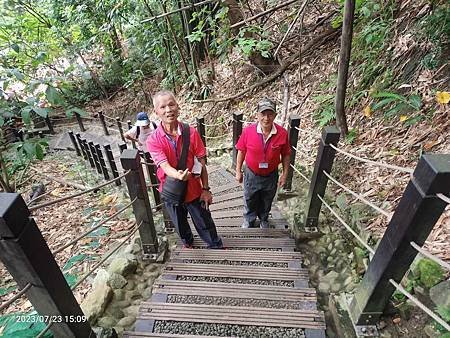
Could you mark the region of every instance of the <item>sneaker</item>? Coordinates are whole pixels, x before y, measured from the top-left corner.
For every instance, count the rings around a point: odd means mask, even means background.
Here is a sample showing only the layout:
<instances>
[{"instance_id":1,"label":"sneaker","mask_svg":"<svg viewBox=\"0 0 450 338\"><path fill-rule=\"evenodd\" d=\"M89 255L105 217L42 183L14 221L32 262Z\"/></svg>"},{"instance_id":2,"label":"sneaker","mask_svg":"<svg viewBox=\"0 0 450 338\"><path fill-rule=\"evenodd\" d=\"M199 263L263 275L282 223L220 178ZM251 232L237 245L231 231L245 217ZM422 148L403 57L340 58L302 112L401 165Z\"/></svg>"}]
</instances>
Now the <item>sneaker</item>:
<instances>
[{"instance_id":1,"label":"sneaker","mask_svg":"<svg viewBox=\"0 0 450 338\"><path fill-rule=\"evenodd\" d=\"M262 229L266 229L270 228L269 222L267 221L261 221L260 224L260 228Z\"/></svg>"},{"instance_id":2,"label":"sneaker","mask_svg":"<svg viewBox=\"0 0 450 338\"><path fill-rule=\"evenodd\" d=\"M243 222L243 225L242 223L241 228L247 229L250 228L250 224L247 222Z\"/></svg>"}]
</instances>

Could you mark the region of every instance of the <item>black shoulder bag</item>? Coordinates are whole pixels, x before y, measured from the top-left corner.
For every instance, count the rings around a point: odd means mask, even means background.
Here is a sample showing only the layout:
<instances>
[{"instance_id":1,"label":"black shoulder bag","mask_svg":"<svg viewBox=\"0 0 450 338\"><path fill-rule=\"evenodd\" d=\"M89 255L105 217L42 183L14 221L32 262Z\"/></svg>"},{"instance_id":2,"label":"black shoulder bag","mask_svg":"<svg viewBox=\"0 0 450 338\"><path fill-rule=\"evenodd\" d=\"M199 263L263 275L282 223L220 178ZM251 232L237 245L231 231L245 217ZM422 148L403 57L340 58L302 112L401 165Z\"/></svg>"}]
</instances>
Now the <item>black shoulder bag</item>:
<instances>
[{"instance_id":1,"label":"black shoulder bag","mask_svg":"<svg viewBox=\"0 0 450 338\"><path fill-rule=\"evenodd\" d=\"M164 200L173 204L179 204L183 203L186 195L188 181L184 181L180 180L167 176L163 185L161 195ZM190 145L190 128L188 124L182 123L182 149L180 158L177 164L177 170L185 170L186 166L188 150Z\"/></svg>"}]
</instances>

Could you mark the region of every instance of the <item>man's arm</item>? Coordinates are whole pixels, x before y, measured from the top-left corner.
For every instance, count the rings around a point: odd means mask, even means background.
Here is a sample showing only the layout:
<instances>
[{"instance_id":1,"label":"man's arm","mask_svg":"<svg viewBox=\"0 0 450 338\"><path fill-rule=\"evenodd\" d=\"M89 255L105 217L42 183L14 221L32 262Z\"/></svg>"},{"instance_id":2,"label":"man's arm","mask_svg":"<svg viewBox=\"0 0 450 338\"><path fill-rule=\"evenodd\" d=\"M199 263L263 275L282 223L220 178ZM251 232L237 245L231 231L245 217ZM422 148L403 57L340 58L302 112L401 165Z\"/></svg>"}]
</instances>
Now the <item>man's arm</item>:
<instances>
[{"instance_id":1,"label":"man's arm","mask_svg":"<svg viewBox=\"0 0 450 338\"><path fill-rule=\"evenodd\" d=\"M209 181L208 174L206 166L206 161L204 156L203 158L199 159L199 161L202 166L201 174L200 176L202 184L202 192L200 198L201 201L205 201L208 205L212 203L212 194L209 190Z\"/></svg>"},{"instance_id":2,"label":"man's arm","mask_svg":"<svg viewBox=\"0 0 450 338\"><path fill-rule=\"evenodd\" d=\"M282 158L282 174L279 180L279 186L283 186L286 182L288 172L290 165L290 154L286 155L285 154Z\"/></svg>"},{"instance_id":3,"label":"man's arm","mask_svg":"<svg viewBox=\"0 0 450 338\"><path fill-rule=\"evenodd\" d=\"M124 133L124 138L131 141L135 142L140 145L142 145L137 138L137 127L135 126L131 128L131 129Z\"/></svg>"},{"instance_id":4,"label":"man's arm","mask_svg":"<svg viewBox=\"0 0 450 338\"><path fill-rule=\"evenodd\" d=\"M245 154L240 150L239 149L237 153L236 164L236 171L235 176L236 180L240 183L242 183L243 180L242 167L245 157Z\"/></svg>"},{"instance_id":5,"label":"man's arm","mask_svg":"<svg viewBox=\"0 0 450 338\"><path fill-rule=\"evenodd\" d=\"M178 170L174 168L166 161L160 164L160 166L163 170L166 175L176 179L185 181L188 180L190 172L189 173L188 169L184 170Z\"/></svg>"}]
</instances>

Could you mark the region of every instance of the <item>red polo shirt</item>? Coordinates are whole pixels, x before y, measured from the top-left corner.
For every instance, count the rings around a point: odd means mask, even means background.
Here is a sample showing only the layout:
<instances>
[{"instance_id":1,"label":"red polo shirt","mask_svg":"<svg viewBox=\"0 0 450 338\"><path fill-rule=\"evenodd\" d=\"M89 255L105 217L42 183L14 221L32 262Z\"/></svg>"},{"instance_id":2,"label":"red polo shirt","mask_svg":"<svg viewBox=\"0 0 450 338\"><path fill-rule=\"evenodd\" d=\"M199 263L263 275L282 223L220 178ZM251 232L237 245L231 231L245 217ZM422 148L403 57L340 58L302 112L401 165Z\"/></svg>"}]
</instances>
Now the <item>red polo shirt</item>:
<instances>
[{"instance_id":1,"label":"red polo shirt","mask_svg":"<svg viewBox=\"0 0 450 338\"><path fill-rule=\"evenodd\" d=\"M161 163L168 162L171 166L175 168L177 167L178 159L181 155L182 141L181 131L183 126L179 123L177 136L174 144L170 137L165 131L161 123L160 123L156 130L147 139L147 147L157 167L157 176L160 182L159 191L161 191L166 178L164 171L160 166ZM190 127L190 144L188 152L186 165L189 171L192 171L194 163L194 156L199 159L206 156L206 150L199 134L195 128ZM202 190L201 180L191 175L188 181L187 193L185 198L185 202L190 202L200 197Z\"/></svg>"},{"instance_id":2,"label":"red polo shirt","mask_svg":"<svg viewBox=\"0 0 450 338\"><path fill-rule=\"evenodd\" d=\"M254 123L244 129L236 145L236 149L242 151L245 157L245 161L247 165L256 175L267 176L277 169L283 157L290 154L291 152L287 131L282 127L274 123L276 133L272 134L268 140L264 143L262 133L258 133L257 129L258 123ZM268 163L268 168L260 168L260 163Z\"/></svg>"}]
</instances>

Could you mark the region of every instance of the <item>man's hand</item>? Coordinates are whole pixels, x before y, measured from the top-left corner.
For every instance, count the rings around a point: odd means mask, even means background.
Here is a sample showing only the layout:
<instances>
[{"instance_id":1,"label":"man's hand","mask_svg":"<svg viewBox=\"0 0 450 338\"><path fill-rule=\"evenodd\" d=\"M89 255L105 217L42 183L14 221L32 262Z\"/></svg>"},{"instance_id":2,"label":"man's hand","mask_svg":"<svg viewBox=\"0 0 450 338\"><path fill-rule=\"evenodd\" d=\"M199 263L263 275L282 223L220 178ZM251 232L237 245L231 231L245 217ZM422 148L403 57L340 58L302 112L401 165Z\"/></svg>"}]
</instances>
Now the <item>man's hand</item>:
<instances>
[{"instance_id":1,"label":"man's hand","mask_svg":"<svg viewBox=\"0 0 450 338\"><path fill-rule=\"evenodd\" d=\"M278 185L280 186L280 187L285 185L287 177L287 174L282 174L279 179Z\"/></svg>"},{"instance_id":2,"label":"man's hand","mask_svg":"<svg viewBox=\"0 0 450 338\"><path fill-rule=\"evenodd\" d=\"M235 178L237 182L242 183L243 181L243 175L241 171L240 170L236 170Z\"/></svg>"},{"instance_id":3,"label":"man's hand","mask_svg":"<svg viewBox=\"0 0 450 338\"><path fill-rule=\"evenodd\" d=\"M204 190L203 190L200 197L200 201L204 201L205 203L209 205L212 204L213 199L212 198L212 193L210 191Z\"/></svg>"},{"instance_id":4,"label":"man's hand","mask_svg":"<svg viewBox=\"0 0 450 338\"><path fill-rule=\"evenodd\" d=\"M184 170L178 170L178 175L177 179L184 181L187 181L189 179L189 175L191 174L188 170L187 168L186 170L182 171Z\"/></svg>"}]
</instances>

